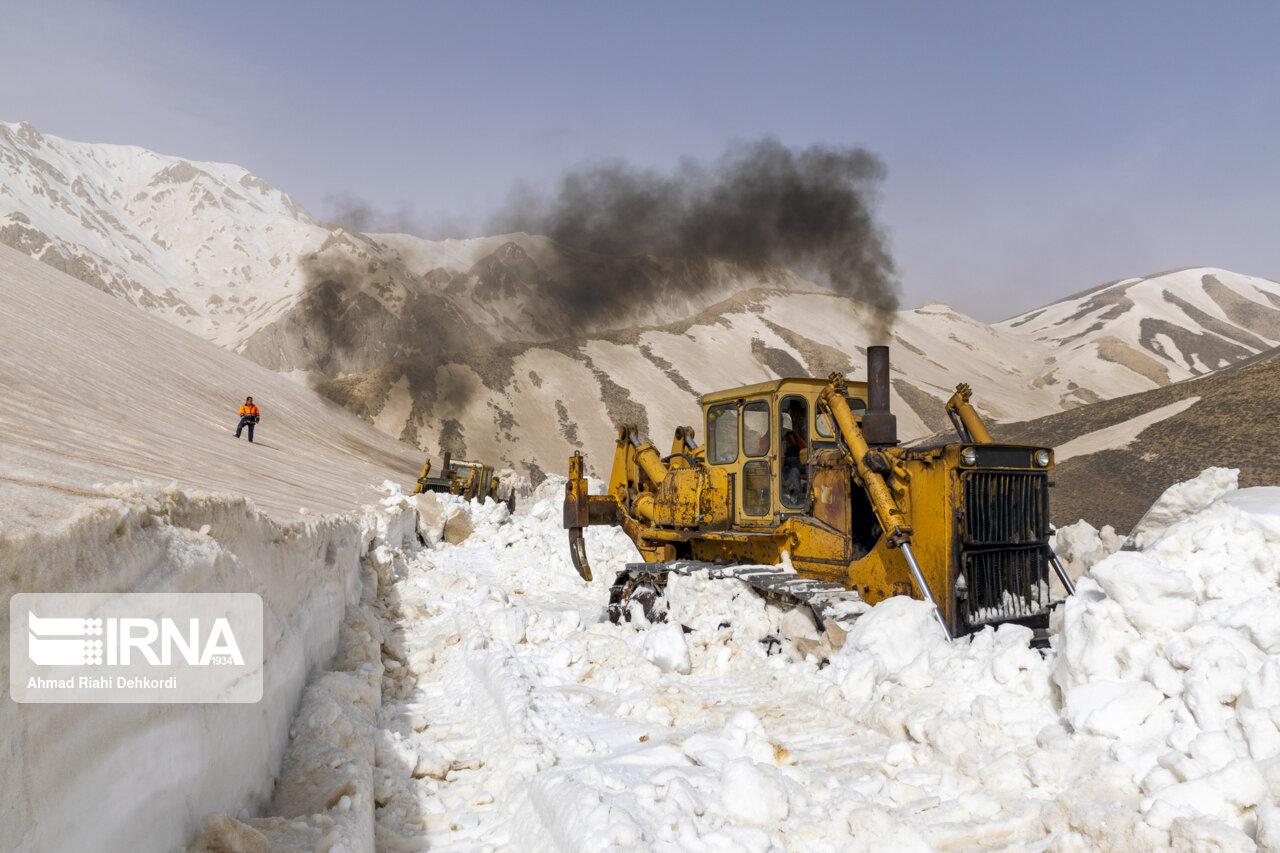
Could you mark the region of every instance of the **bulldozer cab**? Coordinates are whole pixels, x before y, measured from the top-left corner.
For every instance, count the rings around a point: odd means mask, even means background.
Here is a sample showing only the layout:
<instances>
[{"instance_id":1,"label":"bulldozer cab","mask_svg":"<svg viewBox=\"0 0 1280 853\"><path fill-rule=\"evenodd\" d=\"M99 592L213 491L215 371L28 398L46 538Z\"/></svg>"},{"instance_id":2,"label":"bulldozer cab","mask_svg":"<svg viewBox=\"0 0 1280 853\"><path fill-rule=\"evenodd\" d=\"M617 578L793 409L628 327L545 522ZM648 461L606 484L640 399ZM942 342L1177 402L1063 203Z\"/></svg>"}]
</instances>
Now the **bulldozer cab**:
<instances>
[{"instance_id":1,"label":"bulldozer cab","mask_svg":"<svg viewBox=\"0 0 1280 853\"><path fill-rule=\"evenodd\" d=\"M459 484L459 494L482 497L489 493L489 484L492 478L492 469L478 463L453 461L450 465L448 476Z\"/></svg>"},{"instance_id":2,"label":"bulldozer cab","mask_svg":"<svg viewBox=\"0 0 1280 853\"><path fill-rule=\"evenodd\" d=\"M793 378L773 381L704 395L702 399L706 441L706 461L727 473L732 495L734 526L744 528L773 528L789 515L806 514L812 510L809 462L818 451L837 448L836 434L827 416L818 410L817 398L827 384L826 380ZM847 400L855 415L866 411L866 383L848 383Z\"/></svg>"}]
</instances>

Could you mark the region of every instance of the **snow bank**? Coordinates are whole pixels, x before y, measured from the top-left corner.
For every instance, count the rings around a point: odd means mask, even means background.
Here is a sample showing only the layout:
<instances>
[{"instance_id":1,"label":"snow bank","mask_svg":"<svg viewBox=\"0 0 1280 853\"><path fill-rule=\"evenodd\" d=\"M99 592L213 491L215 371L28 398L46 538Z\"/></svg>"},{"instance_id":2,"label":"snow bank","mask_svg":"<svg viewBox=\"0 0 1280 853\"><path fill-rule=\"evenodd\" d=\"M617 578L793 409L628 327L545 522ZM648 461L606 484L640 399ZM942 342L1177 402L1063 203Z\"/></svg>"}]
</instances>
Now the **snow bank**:
<instances>
[{"instance_id":1,"label":"snow bank","mask_svg":"<svg viewBox=\"0 0 1280 853\"><path fill-rule=\"evenodd\" d=\"M363 517L265 529L222 521L209 526L225 560L268 565L253 577L272 589L271 547L296 552L346 528L355 545L328 614L344 622L331 670L315 672L288 733L288 749L271 801L267 784L255 788L264 818L229 806L206 816L194 850L646 849L653 850L1035 849L1039 850L1280 849L1280 584L1280 489L1221 490L1209 473L1198 487L1184 486L1179 514L1144 551L1114 550L1115 534L1062 529L1058 541L1082 569L1077 594L1057 612L1051 649L1031 650L1029 630L1010 625L947 643L924 603L896 597L871 608L851 626L841 647L820 657L811 618L770 605L742 584L679 576L668 585L666 623L607 623L603 610L614 570L638 557L623 533L606 527L587 530L597 581L584 585L571 567L560 519L560 479L542 484L515 515L503 504L437 496L424 503L395 492ZM193 783L206 810L235 798L211 788L270 777L269 755L284 749L286 713L268 720L265 705L253 719L224 720L197 706L179 713L205 715L176 734L148 719L147 749L172 761L178 742L191 749L192 782L151 763L136 772L154 782L151 804L181 811L172 788ZM221 500L162 492L135 499L155 522L119 542L125 551L161 536L201 544L184 519L216 510ZM307 641L287 633L299 615L283 587L275 595L278 658L306 658ZM423 515L465 521L470 534L451 543L444 532L418 547ZM130 846L124 820L112 815L87 846ZM87 748L91 767L106 766L85 742L72 742L64 754ZM255 518L251 507L229 504L222 514ZM79 785L106 784L99 768ZM305 663L288 671L300 688Z\"/></svg>"},{"instance_id":2,"label":"snow bank","mask_svg":"<svg viewBox=\"0 0 1280 853\"><path fill-rule=\"evenodd\" d=\"M1202 509L1219 497L1237 488L1239 469L1210 467L1195 478L1168 487L1133 528L1127 537L1120 537L1112 526L1106 524L1099 530L1083 520L1056 529L1049 542L1074 582L1089 567L1121 549L1140 550L1154 542L1171 526ZM1054 599L1065 598L1065 590L1055 575L1051 580Z\"/></svg>"},{"instance_id":3,"label":"snow bank","mask_svg":"<svg viewBox=\"0 0 1280 853\"><path fill-rule=\"evenodd\" d=\"M1063 718L1077 734L1105 739L1110 753L1098 770L1132 782L1135 809L1148 828L1174 832L1177 821L1189 812L1213 823L1217 834L1242 850L1254 842L1260 817L1257 808L1280 797L1280 562L1280 488L1257 488L1228 492L1194 513L1183 499L1170 515L1186 516L1168 526L1141 552L1119 552L1093 566L1065 607L1053 677L1064 698ZM1208 471L1197 485L1187 484L1172 496L1218 491L1212 483L1235 478Z\"/></svg>"},{"instance_id":4,"label":"snow bank","mask_svg":"<svg viewBox=\"0 0 1280 853\"><path fill-rule=\"evenodd\" d=\"M384 499L374 486L391 476L410 483L423 462L421 453L388 437L306 388L193 336L6 247L0 246L0 375L6 423L0 434L0 592L253 592L267 601L265 698L259 705L20 705L7 701L0 714L0 850L174 850L187 841L209 810L240 816L267 804L286 744L289 721L309 673L333 657L343 616L360 596L360 561L370 544L413 540L413 512L400 505L357 509ZM253 445L233 439L234 411L249 393L264 410ZM8 642L8 607L2 608L0 631Z\"/></svg>"},{"instance_id":5,"label":"snow bank","mask_svg":"<svg viewBox=\"0 0 1280 853\"><path fill-rule=\"evenodd\" d=\"M1208 472L1198 486L1184 486L1181 509L1145 551L1121 551L1114 532L1063 528L1057 540L1080 572L1079 593L1057 613L1053 647L1044 653L1029 648L1030 631L1010 625L947 644L926 605L899 597L869 608L825 662L788 638L814 630L811 623L769 605L741 584L674 577L666 594L669 622L610 625L602 617L613 570L636 556L618 530L590 529L588 546L598 580L584 585L569 566L555 480L539 488L528 511L511 516L494 504L463 506L475 531L459 546L442 542L399 563L383 592L394 618L384 623L386 670L375 776L377 845L386 850L509 848L704 850L1013 848L1051 850L1280 849L1280 744L1280 489L1221 490L1222 475Z\"/></svg>"},{"instance_id":6,"label":"snow bank","mask_svg":"<svg viewBox=\"0 0 1280 853\"><path fill-rule=\"evenodd\" d=\"M0 717L7 753L0 772L0 849L13 850L173 850L191 838L200 815L213 809L236 814L259 809L268 802L286 745L290 721L309 673L334 657L344 613L361 597L360 561L373 543L397 543L413 539L413 513L398 500L343 516L314 517L284 525L271 519L245 498L136 485L106 488L101 499L79 503L76 515L60 526L0 534L0 561L5 598L19 591L100 592L255 592L264 598L265 695L258 704L165 705L4 705Z\"/></svg>"},{"instance_id":7,"label":"snow bank","mask_svg":"<svg viewBox=\"0 0 1280 853\"><path fill-rule=\"evenodd\" d=\"M399 550L380 545L363 558L364 593L359 604L350 607L341 631L338 653L330 670L318 673L308 685L290 731L289 749L266 816L237 820L222 812L208 814L202 820L203 833L188 847L189 853L218 853L281 850L372 851L374 847L374 788L376 727L384 670L380 654L384 636L375 601L380 582L400 556Z\"/></svg>"}]
</instances>

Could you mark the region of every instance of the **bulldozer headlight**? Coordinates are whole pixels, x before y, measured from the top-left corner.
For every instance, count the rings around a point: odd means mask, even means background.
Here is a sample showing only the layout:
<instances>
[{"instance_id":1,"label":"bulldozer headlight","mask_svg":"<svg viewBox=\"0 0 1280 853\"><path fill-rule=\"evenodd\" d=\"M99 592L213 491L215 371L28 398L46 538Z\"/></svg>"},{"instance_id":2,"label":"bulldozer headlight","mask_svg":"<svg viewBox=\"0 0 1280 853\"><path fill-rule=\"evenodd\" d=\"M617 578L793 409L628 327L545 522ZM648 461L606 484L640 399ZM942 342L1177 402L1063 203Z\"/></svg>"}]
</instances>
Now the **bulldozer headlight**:
<instances>
[{"instance_id":1,"label":"bulldozer headlight","mask_svg":"<svg viewBox=\"0 0 1280 853\"><path fill-rule=\"evenodd\" d=\"M1051 460L1051 455L1049 451L1044 449L1036 451L1034 457L1036 467L1047 468Z\"/></svg>"},{"instance_id":2,"label":"bulldozer headlight","mask_svg":"<svg viewBox=\"0 0 1280 853\"><path fill-rule=\"evenodd\" d=\"M976 448L972 447L966 447L961 452L960 457L963 464L970 466L976 465L978 458L978 453Z\"/></svg>"}]
</instances>

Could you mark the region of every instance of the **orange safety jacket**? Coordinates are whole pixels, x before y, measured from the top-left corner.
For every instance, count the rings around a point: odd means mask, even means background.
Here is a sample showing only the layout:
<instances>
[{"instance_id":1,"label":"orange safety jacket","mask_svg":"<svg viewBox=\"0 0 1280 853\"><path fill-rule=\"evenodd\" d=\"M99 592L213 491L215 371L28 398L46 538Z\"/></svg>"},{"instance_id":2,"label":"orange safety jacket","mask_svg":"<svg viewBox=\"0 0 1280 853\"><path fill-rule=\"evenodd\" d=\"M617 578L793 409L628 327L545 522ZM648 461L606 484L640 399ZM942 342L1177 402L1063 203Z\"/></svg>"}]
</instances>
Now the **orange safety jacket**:
<instances>
[{"instance_id":1,"label":"orange safety jacket","mask_svg":"<svg viewBox=\"0 0 1280 853\"><path fill-rule=\"evenodd\" d=\"M242 405L239 410L239 415L256 415L260 414L257 405Z\"/></svg>"}]
</instances>

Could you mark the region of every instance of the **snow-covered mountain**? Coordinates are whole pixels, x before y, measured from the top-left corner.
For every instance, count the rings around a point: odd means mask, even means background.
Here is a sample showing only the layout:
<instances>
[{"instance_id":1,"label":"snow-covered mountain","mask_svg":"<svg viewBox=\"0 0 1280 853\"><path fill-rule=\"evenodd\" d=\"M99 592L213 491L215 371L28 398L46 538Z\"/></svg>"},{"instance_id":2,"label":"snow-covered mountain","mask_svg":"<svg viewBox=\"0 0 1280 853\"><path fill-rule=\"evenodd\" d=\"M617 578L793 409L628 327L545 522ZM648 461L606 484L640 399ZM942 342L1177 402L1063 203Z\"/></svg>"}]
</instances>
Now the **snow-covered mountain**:
<instances>
[{"instance_id":1,"label":"snow-covered mountain","mask_svg":"<svg viewBox=\"0 0 1280 853\"><path fill-rule=\"evenodd\" d=\"M777 268L749 271L718 262L593 255L527 233L433 242L406 235L370 235L318 221L287 196L237 166L181 160L130 147L76 143L42 135L28 125L0 125L0 240L274 370L309 381L383 431L434 453L451 450L536 472L558 470L573 449L586 449L590 465L605 464L618 422L636 421L661 443L676 425L695 422L700 393L788 374L861 373L864 347L886 341L892 348L894 401L904 439L947 428L941 405L960 381L971 383L979 409L994 420L1023 420L1157 387L1215 370L1280 344L1280 283L1218 269L1186 269L1105 285L990 326L937 302L897 313L887 340L868 308Z\"/></svg>"},{"instance_id":2,"label":"snow-covered mountain","mask_svg":"<svg viewBox=\"0 0 1280 853\"><path fill-rule=\"evenodd\" d=\"M0 241L63 271L224 346L234 347L242 338L289 307L302 282L298 259L320 245L329 233L292 199L239 167L215 163L195 163L130 146L76 143L42 135L28 124L0 124Z\"/></svg>"},{"instance_id":3,"label":"snow-covered mountain","mask_svg":"<svg viewBox=\"0 0 1280 853\"><path fill-rule=\"evenodd\" d=\"M678 263L648 257L612 258L568 249L542 237L518 234L463 240L428 241L404 235L365 235L335 224L320 222L291 198L242 168L226 164L190 161L128 146L77 143L41 134L28 124L0 124L0 241L276 370L335 376L377 367L389 359L511 341L545 341L570 334L685 316L717 301L744 284L811 289L815 286L780 268L747 276L715 261Z\"/></svg>"},{"instance_id":4,"label":"snow-covered mountain","mask_svg":"<svg viewBox=\"0 0 1280 853\"><path fill-rule=\"evenodd\" d=\"M1232 365L1280 344L1280 282L1213 268L1186 268L1102 285L997 324L1002 331L1020 332L1053 350L1042 379L1047 383L1077 377L1085 370L1096 377L1091 389L1104 398L1140 389L1132 387L1132 373L1148 379L1155 388Z\"/></svg>"}]
</instances>

